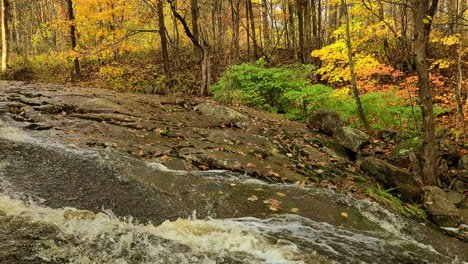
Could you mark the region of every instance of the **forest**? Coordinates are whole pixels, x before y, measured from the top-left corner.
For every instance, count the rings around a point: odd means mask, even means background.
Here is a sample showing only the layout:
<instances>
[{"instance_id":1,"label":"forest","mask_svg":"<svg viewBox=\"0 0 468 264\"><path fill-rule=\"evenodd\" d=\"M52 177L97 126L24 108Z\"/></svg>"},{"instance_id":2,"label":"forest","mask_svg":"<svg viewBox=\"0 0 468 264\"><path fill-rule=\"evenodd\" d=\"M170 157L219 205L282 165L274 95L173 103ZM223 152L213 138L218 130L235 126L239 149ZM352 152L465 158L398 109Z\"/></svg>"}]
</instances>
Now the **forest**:
<instances>
[{"instance_id":1,"label":"forest","mask_svg":"<svg viewBox=\"0 0 468 264\"><path fill-rule=\"evenodd\" d=\"M259 263L468 263L468 33L468 2L464 0L1 0L0 135L0 242L0 264L32 263Z\"/></svg>"}]
</instances>

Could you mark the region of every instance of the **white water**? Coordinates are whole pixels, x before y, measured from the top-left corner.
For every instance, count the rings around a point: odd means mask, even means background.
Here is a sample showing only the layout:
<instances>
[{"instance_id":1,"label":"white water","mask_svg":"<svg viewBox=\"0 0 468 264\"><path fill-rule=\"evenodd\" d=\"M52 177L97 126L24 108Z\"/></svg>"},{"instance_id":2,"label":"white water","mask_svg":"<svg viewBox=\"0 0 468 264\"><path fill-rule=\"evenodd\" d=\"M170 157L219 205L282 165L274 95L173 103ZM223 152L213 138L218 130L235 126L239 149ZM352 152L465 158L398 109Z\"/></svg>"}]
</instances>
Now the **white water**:
<instances>
[{"instance_id":1,"label":"white water","mask_svg":"<svg viewBox=\"0 0 468 264\"><path fill-rule=\"evenodd\" d=\"M135 224L129 220L123 221L114 216L111 212L95 214L91 212L78 210L70 208L58 209L29 205L0 194L0 211L9 216L21 217L31 223L38 223L58 227L60 238L66 238L70 243L61 244L54 241L48 241L50 247L42 249L36 254L45 260L53 260L66 259L74 263L173 263L214 263L223 262L229 259L240 261L239 263L306 263L300 251L293 243L279 242L263 236L247 227L244 221L225 220L178 220L174 222L165 222L159 226ZM307 262L308 263L331 263L320 261L317 255L317 262ZM139 262L132 262L137 258Z\"/></svg>"}]
</instances>

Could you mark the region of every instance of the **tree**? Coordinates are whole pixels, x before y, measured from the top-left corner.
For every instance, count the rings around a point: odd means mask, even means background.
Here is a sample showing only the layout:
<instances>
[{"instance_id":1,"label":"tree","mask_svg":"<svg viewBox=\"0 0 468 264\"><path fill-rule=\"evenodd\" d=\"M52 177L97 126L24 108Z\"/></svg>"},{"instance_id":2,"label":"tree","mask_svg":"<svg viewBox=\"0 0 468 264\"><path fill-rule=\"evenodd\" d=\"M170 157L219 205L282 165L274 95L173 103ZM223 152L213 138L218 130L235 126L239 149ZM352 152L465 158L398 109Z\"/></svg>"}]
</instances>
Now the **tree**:
<instances>
[{"instance_id":1,"label":"tree","mask_svg":"<svg viewBox=\"0 0 468 264\"><path fill-rule=\"evenodd\" d=\"M158 0L157 7L158 19L159 29L159 33L161 41L161 49L163 57L164 70L167 77L169 80L171 77L170 64L169 60L169 56L167 43L167 39L166 32L167 34L164 18L164 1L162 0Z\"/></svg>"},{"instance_id":2,"label":"tree","mask_svg":"<svg viewBox=\"0 0 468 264\"><path fill-rule=\"evenodd\" d=\"M353 95L355 100L358 112L359 118L367 132L371 132L371 129L364 113L361 102L357 85L356 77L354 69L354 62L352 50L351 36L350 32L348 7L345 0L341 0L342 10L345 16L346 36L347 51L349 60L349 66L351 78Z\"/></svg>"},{"instance_id":3,"label":"tree","mask_svg":"<svg viewBox=\"0 0 468 264\"><path fill-rule=\"evenodd\" d=\"M9 4L8 0L2 0L1 4L2 16L2 72L8 71L9 44L8 20Z\"/></svg>"},{"instance_id":4,"label":"tree","mask_svg":"<svg viewBox=\"0 0 468 264\"><path fill-rule=\"evenodd\" d=\"M438 4L438 0L410 0L412 11L412 15L414 31L414 54L418 78L419 98L419 104L421 108L423 117L423 125L424 133L422 165L423 179L426 185L437 185L438 181L437 166L437 150L438 148L435 136L435 122L433 106L433 98L431 89L431 85L429 77L429 67L427 59L427 52L432 23Z\"/></svg>"},{"instance_id":5,"label":"tree","mask_svg":"<svg viewBox=\"0 0 468 264\"><path fill-rule=\"evenodd\" d=\"M67 6L67 17L70 24L70 45L72 50L75 50L77 46L76 35L76 29L74 12L72 0L66 0ZM81 78L81 75L80 62L78 57L74 57L74 72L72 72L72 80L74 80L77 78Z\"/></svg>"}]
</instances>

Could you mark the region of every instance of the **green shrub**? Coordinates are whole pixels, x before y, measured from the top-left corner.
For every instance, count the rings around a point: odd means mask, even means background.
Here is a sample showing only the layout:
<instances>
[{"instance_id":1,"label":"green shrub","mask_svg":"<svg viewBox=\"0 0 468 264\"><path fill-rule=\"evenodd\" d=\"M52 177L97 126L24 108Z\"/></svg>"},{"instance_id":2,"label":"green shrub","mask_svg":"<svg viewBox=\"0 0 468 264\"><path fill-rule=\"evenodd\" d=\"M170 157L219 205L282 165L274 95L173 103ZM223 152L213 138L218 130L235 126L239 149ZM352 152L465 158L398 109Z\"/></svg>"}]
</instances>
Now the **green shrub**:
<instances>
[{"instance_id":1,"label":"green shrub","mask_svg":"<svg viewBox=\"0 0 468 264\"><path fill-rule=\"evenodd\" d=\"M290 107L289 99L283 95L289 91L301 90L308 86L310 82L306 77L314 70L313 66L299 65L295 65L287 67L271 68L265 68L265 61L261 59L254 63L247 63L231 66L227 71L223 73L218 83L209 88L214 93L214 98L225 103L240 103L261 109L281 113L285 113Z\"/></svg>"}]
</instances>

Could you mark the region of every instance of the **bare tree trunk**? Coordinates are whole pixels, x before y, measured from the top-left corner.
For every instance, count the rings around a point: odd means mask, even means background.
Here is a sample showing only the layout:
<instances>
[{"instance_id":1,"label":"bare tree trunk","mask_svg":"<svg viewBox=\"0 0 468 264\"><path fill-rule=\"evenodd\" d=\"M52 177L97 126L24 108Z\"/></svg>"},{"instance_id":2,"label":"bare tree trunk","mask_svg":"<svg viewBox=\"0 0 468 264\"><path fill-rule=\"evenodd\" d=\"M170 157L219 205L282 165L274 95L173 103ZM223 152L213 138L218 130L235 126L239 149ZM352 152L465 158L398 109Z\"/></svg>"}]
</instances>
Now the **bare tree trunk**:
<instances>
[{"instance_id":1,"label":"bare tree trunk","mask_svg":"<svg viewBox=\"0 0 468 264\"><path fill-rule=\"evenodd\" d=\"M455 96L457 104L457 122L460 128L461 134L461 140L465 143L467 139L467 133L465 123L465 117L463 109L463 103L461 98L462 88L463 79L462 62L463 43L463 39L461 38L460 38L458 54L458 61L457 66L458 70L457 79L457 84L455 90Z\"/></svg>"},{"instance_id":2,"label":"bare tree trunk","mask_svg":"<svg viewBox=\"0 0 468 264\"><path fill-rule=\"evenodd\" d=\"M291 2L288 2L289 18L290 33L292 40L292 48L294 53L294 57L297 62L299 59L297 49L298 48L297 41L296 31L294 17L295 10L294 9L295 5Z\"/></svg>"},{"instance_id":3,"label":"bare tree trunk","mask_svg":"<svg viewBox=\"0 0 468 264\"><path fill-rule=\"evenodd\" d=\"M304 21L304 8L303 1L305 0L298 0L297 11L298 21L299 39L299 43L300 55L301 63L306 63L306 57L305 44L306 46L305 40Z\"/></svg>"},{"instance_id":4,"label":"bare tree trunk","mask_svg":"<svg viewBox=\"0 0 468 264\"><path fill-rule=\"evenodd\" d=\"M422 110L424 135L422 168L423 176L426 185L438 185L437 162L437 151L438 147L435 137L435 121L433 109L433 99L432 95L428 69L427 50L432 21L438 4L438 0L411 0L411 4L413 17L414 35L414 48L416 67L418 77L419 99L419 103Z\"/></svg>"},{"instance_id":5,"label":"bare tree trunk","mask_svg":"<svg viewBox=\"0 0 468 264\"><path fill-rule=\"evenodd\" d=\"M158 16L159 32L160 37L161 41L161 48L163 59L164 69L166 76L169 80L171 79L171 75L169 57L167 42L166 29L164 18L164 1L162 0L158 0L157 7Z\"/></svg>"},{"instance_id":6,"label":"bare tree trunk","mask_svg":"<svg viewBox=\"0 0 468 264\"><path fill-rule=\"evenodd\" d=\"M182 25L187 36L190 39L194 46L198 48L200 52L202 58L200 62L202 71L202 83L200 89L200 96L204 96L208 95L208 87L210 83L211 70L210 63L209 46L204 38L199 38L204 42L201 45L199 41L193 34L188 25L186 20L178 13L176 4L176 0L166 0L170 5L172 12L177 19ZM197 26L198 29L198 25Z\"/></svg>"},{"instance_id":7,"label":"bare tree trunk","mask_svg":"<svg viewBox=\"0 0 468 264\"><path fill-rule=\"evenodd\" d=\"M9 46L8 31L8 19L9 5L8 0L2 0L1 6L2 14L2 72L6 72L8 69Z\"/></svg>"},{"instance_id":8,"label":"bare tree trunk","mask_svg":"<svg viewBox=\"0 0 468 264\"><path fill-rule=\"evenodd\" d=\"M348 54L350 71L352 86L353 93L357 108L359 118L367 132L370 133L371 129L364 113L360 99L359 92L357 87L357 83L355 75L354 66L354 62L352 50L352 46L350 34L349 16L348 11L348 7L345 0L341 0L342 10L345 17L346 35L347 52Z\"/></svg>"},{"instance_id":9,"label":"bare tree trunk","mask_svg":"<svg viewBox=\"0 0 468 264\"><path fill-rule=\"evenodd\" d=\"M262 6L262 23L263 43L264 50L267 50L271 45L269 16L269 8L268 1L266 0L261 0Z\"/></svg>"},{"instance_id":10,"label":"bare tree trunk","mask_svg":"<svg viewBox=\"0 0 468 264\"><path fill-rule=\"evenodd\" d=\"M250 18L251 32L251 34L253 42L254 54L254 58L257 59L258 57L258 45L256 35L255 24L252 4L252 0L247 0L248 10Z\"/></svg>"},{"instance_id":11,"label":"bare tree trunk","mask_svg":"<svg viewBox=\"0 0 468 264\"><path fill-rule=\"evenodd\" d=\"M198 1L196 0L190 0L191 11L191 15L192 29L193 35L196 40L199 41L199 22L198 24L199 12ZM194 56L196 59L200 59L200 55L201 56L199 48L194 45L193 50Z\"/></svg>"},{"instance_id":12,"label":"bare tree trunk","mask_svg":"<svg viewBox=\"0 0 468 264\"><path fill-rule=\"evenodd\" d=\"M240 0L231 0L230 2L232 11L233 29L233 37L232 42L234 54L234 58L239 58L239 49L240 21Z\"/></svg>"},{"instance_id":13,"label":"bare tree trunk","mask_svg":"<svg viewBox=\"0 0 468 264\"><path fill-rule=\"evenodd\" d=\"M75 50L77 45L76 36L76 30L74 13L72 0L68 0L66 1L67 5L68 20L70 23L70 44L72 49ZM72 72L72 77L71 75L72 81L81 78L81 74L79 58L75 56L74 63L74 72Z\"/></svg>"}]
</instances>

